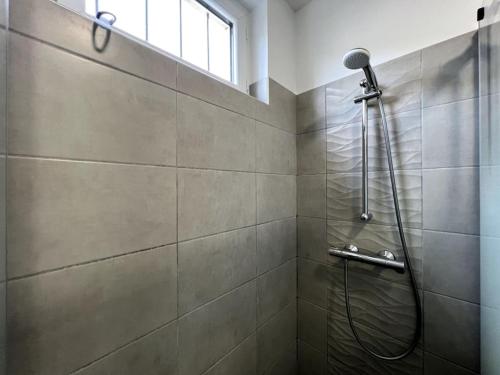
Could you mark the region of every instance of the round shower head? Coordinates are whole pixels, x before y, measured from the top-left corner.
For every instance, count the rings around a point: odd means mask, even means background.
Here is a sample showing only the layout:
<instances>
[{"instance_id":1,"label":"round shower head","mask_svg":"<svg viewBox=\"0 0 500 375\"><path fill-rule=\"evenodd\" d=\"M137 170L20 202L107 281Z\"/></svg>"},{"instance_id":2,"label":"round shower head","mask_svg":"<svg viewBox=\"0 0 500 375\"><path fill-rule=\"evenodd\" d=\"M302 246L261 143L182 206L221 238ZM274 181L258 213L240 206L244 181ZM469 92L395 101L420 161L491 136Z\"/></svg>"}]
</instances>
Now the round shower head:
<instances>
[{"instance_id":1,"label":"round shower head","mask_svg":"<svg viewBox=\"0 0 500 375\"><path fill-rule=\"evenodd\" d=\"M344 55L343 59L343 63L346 68L355 70L356 69L361 69L369 66L370 56L369 51L363 48L356 48L349 51Z\"/></svg>"}]
</instances>

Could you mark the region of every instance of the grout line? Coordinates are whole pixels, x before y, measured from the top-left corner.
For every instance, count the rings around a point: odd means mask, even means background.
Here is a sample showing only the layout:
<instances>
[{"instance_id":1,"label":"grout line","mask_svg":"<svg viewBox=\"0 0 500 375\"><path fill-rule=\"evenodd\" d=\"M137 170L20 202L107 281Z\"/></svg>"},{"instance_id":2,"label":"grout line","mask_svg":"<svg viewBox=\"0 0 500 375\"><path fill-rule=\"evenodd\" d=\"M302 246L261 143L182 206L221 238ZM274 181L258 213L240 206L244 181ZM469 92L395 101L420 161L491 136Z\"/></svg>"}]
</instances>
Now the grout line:
<instances>
[{"instance_id":1,"label":"grout line","mask_svg":"<svg viewBox=\"0 0 500 375\"><path fill-rule=\"evenodd\" d=\"M465 367L462 365L455 362L433 352L428 350L423 350L424 354L427 353L432 355L433 356L442 360L450 363L460 368L472 373L473 374L475 374L480 375L476 371L469 368ZM425 367L425 362L424 365Z\"/></svg>"},{"instance_id":2,"label":"grout line","mask_svg":"<svg viewBox=\"0 0 500 375\"><path fill-rule=\"evenodd\" d=\"M482 303L478 302L473 302L469 301L459 298L441 293L429 290L424 288L424 290L422 290L426 293L433 294L442 297L446 297L444 298L450 299L473 305L480 307Z\"/></svg>"}]
</instances>

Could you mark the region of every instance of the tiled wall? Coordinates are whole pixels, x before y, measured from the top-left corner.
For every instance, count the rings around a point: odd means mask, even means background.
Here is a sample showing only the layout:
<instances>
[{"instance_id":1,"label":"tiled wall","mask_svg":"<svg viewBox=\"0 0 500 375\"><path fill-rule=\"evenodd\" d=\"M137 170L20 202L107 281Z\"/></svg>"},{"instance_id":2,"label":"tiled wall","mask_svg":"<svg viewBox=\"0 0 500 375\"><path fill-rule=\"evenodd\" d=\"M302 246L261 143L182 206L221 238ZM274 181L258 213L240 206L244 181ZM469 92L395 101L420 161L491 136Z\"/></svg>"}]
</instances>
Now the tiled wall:
<instances>
[{"instance_id":1,"label":"tiled wall","mask_svg":"<svg viewBox=\"0 0 500 375\"><path fill-rule=\"evenodd\" d=\"M9 67L8 269L8 374L82 374L177 374L181 375L218 374L295 374L296 361L296 161L295 96L271 80L269 106L117 34L112 34L109 45L102 54L93 49L93 43L102 43L104 30L99 29L93 41L91 22L46 0L12 0Z\"/></svg>"},{"instance_id":2,"label":"tiled wall","mask_svg":"<svg viewBox=\"0 0 500 375\"><path fill-rule=\"evenodd\" d=\"M328 259L326 251L329 243L353 243L364 249L375 252L384 248L393 249L401 256L401 250L395 218L380 118L376 108L370 108L369 169L370 209L374 216L370 223L362 224L358 218L361 211L361 108L351 100L360 93L359 81L363 77L358 73L300 95L297 100L298 198L298 268L299 366L301 374L479 374L479 226L478 161L477 35L470 33L378 66L374 70L383 89L403 220L423 305L423 336L416 350L404 360L391 363L372 360L355 342L346 319L344 296L343 265L338 259ZM400 353L408 344L415 328L415 306L407 275L401 276L392 271L350 264L350 293L353 317L362 339L370 348L384 355Z\"/></svg>"}]
</instances>

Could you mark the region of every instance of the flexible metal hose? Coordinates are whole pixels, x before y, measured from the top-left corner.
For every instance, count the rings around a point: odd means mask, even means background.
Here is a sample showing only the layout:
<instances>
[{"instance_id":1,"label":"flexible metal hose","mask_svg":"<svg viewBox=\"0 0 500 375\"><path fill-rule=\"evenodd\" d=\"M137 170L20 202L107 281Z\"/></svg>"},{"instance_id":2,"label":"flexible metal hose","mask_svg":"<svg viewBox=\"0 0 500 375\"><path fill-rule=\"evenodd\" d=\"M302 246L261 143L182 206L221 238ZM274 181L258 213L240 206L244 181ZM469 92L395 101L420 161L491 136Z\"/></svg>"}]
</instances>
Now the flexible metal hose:
<instances>
[{"instance_id":1,"label":"flexible metal hose","mask_svg":"<svg viewBox=\"0 0 500 375\"><path fill-rule=\"evenodd\" d=\"M402 353L392 356L384 356L373 351L363 344L355 327L353 322L350 305L348 281L348 276L349 264L347 259L344 260L344 284L346 311L350 327L358 344L368 353L374 358L389 361L394 361L404 358L410 354L418 344L421 334L421 325L422 321L421 302L409 253L403 228L399 204L393 164L388 127L383 103L381 97L378 97L378 103L382 120L384 136L387 154L393 198L396 216L400 239L410 279L415 300L416 312L416 327L412 341L407 349Z\"/></svg>"}]
</instances>

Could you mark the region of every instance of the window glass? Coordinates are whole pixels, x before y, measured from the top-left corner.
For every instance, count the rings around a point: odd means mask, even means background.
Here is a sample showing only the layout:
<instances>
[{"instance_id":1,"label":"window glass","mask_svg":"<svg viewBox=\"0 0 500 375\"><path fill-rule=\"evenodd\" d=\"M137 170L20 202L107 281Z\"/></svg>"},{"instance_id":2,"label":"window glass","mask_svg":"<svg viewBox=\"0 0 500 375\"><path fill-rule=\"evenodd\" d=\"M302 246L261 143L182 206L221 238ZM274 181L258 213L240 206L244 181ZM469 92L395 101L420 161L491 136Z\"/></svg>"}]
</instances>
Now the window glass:
<instances>
[{"instance_id":1,"label":"window glass","mask_svg":"<svg viewBox=\"0 0 500 375\"><path fill-rule=\"evenodd\" d=\"M178 56L180 56L180 0L148 0L148 41L159 48Z\"/></svg>"},{"instance_id":2,"label":"window glass","mask_svg":"<svg viewBox=\"0 0 500 375\"><path fill-rule=\"evenodd\" d=\"M183 0L182 3L181 18L182 32L182 45L181 53L183 58L192 63L204 69L208 70L208 29L207 25L208 19L208 13L205 7L194 0Z\"/></svg>"},{"instance_id":3,"label":"window glass","mask_svg":"<svg viewBox=\"0 0 500 375\"><path fill-rule=\"evenodd\" d=\"M213 14L209 14L209 71L231 82L231 29L229 25L221 20L220 18Z\"/></svg>"},{"instance_id":4,"label":"window glass","mask_svg":"<svg viewBox=\"0 0 500 375\"><path fill-rule=\"evenodd\" d=\"M124 1L122 0L98 0L98 11L111 11L117 18L114 26L132 35L145 40L146 38L146 12L145 1L131 0Z\"/></svg>"}]
</instances>

